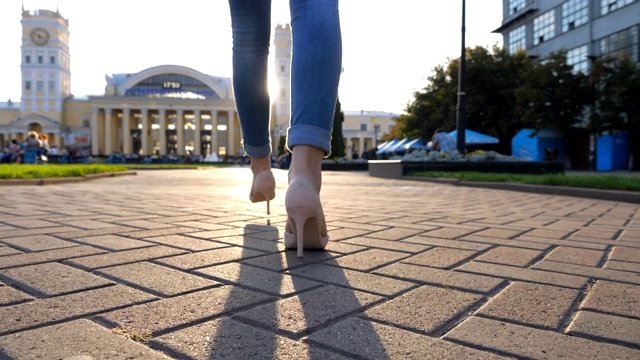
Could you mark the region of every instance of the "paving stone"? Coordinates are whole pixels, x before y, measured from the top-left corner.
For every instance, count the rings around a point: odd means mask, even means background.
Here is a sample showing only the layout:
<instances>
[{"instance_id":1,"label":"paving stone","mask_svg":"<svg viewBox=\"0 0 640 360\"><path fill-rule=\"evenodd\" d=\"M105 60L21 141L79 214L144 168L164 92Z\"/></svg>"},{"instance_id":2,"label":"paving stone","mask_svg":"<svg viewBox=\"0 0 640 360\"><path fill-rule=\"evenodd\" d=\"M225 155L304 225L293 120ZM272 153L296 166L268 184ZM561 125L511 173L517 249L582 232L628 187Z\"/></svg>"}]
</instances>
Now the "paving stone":
<instances>
[{"instance_id":1,"label":"paving stone","mask_svg":"<svg viewBox=\"0 0 640 360\"><path fill-rule=\"evenodd\" d=\"M396 227L391 228L379 231L366 235L366 237L387 240L391 240L395 241L412 236L417 235L424 232L424 230L419 230L407 228Z\"/></svg>"},{"instance_id":2,"label":"paving stone","mask_svg":"<svg viewBox=\"0 0 640 360\"><path fill-rule=\"evenodd\" d=\"M151 247L127 250L120 251L67 260L67 263L90 270L142 261L146 261L185 253L185 251L164 246L151 246Z\"/></svg>"},{"instance_id":3,"label":"paving stone","mask_svg":"<svg viewBox=\"0 0 640 360\"><path fill-rule=\"evenodd\" d=\"M385 298L380 296L331 286L325 286L317 289L248 310L235 315L234 318L272 330L297 335L312 331L334 320L360 310Z\"/></svg>"},{"instance_id":4,"label":"paving stone","mask_svg":"<svg viewBox=\"0 0 640 360\"><path fill-rule=\"evenodd\" d=\"M401 296L366 311L364 315L371 319L419 332L432 334L436 331L463 314L484 298L482 295L469 293L456 290L425 285Z\"/></svg>"},{"instance_id":5,"label":"paving stone","mask_svg":"<svg viewBox=\"0 0 640 360\"><path fill-rule=\"evenodd\" d=\"M400 263L396 263L374 271L373 273L385 275L408 280L422 284L440 285L444 287L450 287L474 292L487 293L491 291L503 283L503 280L491 277L464 273L413 265Z\"/></svg>"},{"instance_id":6,"label":"paving stone","mask_svg":"<svg viewBox=\"0 0 640 360\"><path fill-rule=\"evenodd\" d=\"M167 296L173 296L188 292L194 291L220 285L219 283L197 276L184 272L172 269L159 265L147 262L137 262L137 263L101 269L95 272L124 283L141 288L152 293Z\"/></svg>"},{"instance_id":7,"label":"paving stone","mask_svg":"<svg viewBox=\"0 0 640 360\"><path fill-rule=\"evenodd\" d=\"M371 233L373 231L360 229L344 228L339 228L341 229L329 230L328 233L329 239L332 241L336 241L359 237L366 235Z\"/></svg>"},{"instance_id":8,"label":"paving stone","mask_svg":"<svg viewBox=\"0 0 640 360\"><path fill-rule=\"evenodd\" d=\"M366 247L355 245L351 245L353 244L346 242L350 240L344 241L329 241L325 250L331 252L342 254L350 254L366 250Z\"/></svg>"},{"instance_id":9,"label":"paving stone","mask_svg":"<svg viewBox=\"0 0 640 360\"><path fill-rule=\"evenodd\" d=\"M129 306L155 299L152 295L121 285L107 287L73 294L38 300L13 306L0 308L0 335L14 332L65 320L69 320L76 317L91 315L125 306Z\"/></svg>"},{"instance_id":10,"label":"paving stone","mask_svg":"<svg viewBox=\"0 0 640 360\"><path fill-rule=\"evenodd\" d=\"M4 243L19 249L30 252L47 250L71 247L78 245L75 243L59 239L49 235L40 234L42 235L38 235L21 237L7 238L0 240Z\"/></svg>"},{"instance_id":11,"label":"paving stone","mask_svg":"<svg viewBox=\"0 0 640 360\"><path fill-rule=\"evenodd\" d=\"M486 275L515 280L545 284L580 289L586 284L589 278L566 274L561 274L537 270L515 267L504 265L477 262L473 261L462 265L456 268L457 271L467 272Z\"/></svg>"},{"instance_id":12,"label":"paving stone","mask_svg":"<svg viewBox=\"0 0 640 360\"><path fill-rule=\"evenodd\" d=\"M112 282L105 279L78 269L58 263L52 262L48 263L13 268L0 271L1 276L8 279L17 286L30 292L43 297L55 296L102 287L113 284Z\"/></svg>"},{"instance_id":13,"label":"paving stone","mask_svg":"<svg viewBox=\"0 0 640 360\"><path fill-rule=\"evenodd\" d=\"M0 269L48 262L59 261L70 258L78 257L96 254L104 253L104 250L86 246L75 246L66 248L47 250L39 252L11 255L2 257L0 264Z\"/></svg>"},{"instance_id":14,"label":"paving stone","mask_svg":"<svg viewBox=\"0 0 640 360\"><path fill-rule=\"evenodd\" d=\"M130 220L124 221L122 220L118 222L120 225L137 228L150 230L166 228L173 226L172 224L165 223L152 221L148 220Z\"/></svg>"},{"instance_id":15,"label":"paving stone","mask_svg":"<svg viewBox=\"0 0 640 360\"><path fill-rule=\"evenodd\" d=\"M214 249L224 247L228 245L215 242L203 240L181 235L174 235L169 235L145 238L143 240L150 242L168 246L191 251L198 251Z\"/></svg>"},{"instance_id":16,"label":"paving stone","mask_svg":"<svg viewBox=\"0 0 640 360\"><path fill-rule=\"evenodd\" d=\"M297 257L297 253L294 249L289 251L273 254L258 257L242 261L241 263L262 268L276 272L280 272L294 268L328 260L330 261L334 261L336 257L340 257L341 255L328 252L329 251L304 251L304 257L301 259Z\"/></svg>"},{"instance_id":17,"label":"paving stone","mask_svg":"<svg viewBox=\"0 0 640 360\"><path fill-rule=\"evenodd\" d=\"M579 311L567 330L569 334L616 341L635 345L636 346L640 345L640 320L604 314L585 311Z\"/></svg>"},{"instance_id":18,"label":"paving stone","mask_svg":"<svg viewBox=\"0 0 640 360\"><path fill-rule=\"evenodd\" d=\"M640 288L637 286L605 281L596 281L594 286L589 290L586 298L580 306L580 310L591 310L625 316L632 316L640 319Z\"/></svg>"},{"instance_id":19,"label":"paving stone","mask_svg":"<svg viewBox=\"0 0 640 360\"><path fill-rule=\"evenodd\" d=\"M369 250L347 255L333 259L324 263L331 265L351 269L363 271L370 271L376 268L399 260L408 257L408 254L399 252L376 249L369 249Z\"/></svg>"},{"instance_id":20,"label":"paving stone","mask_svg":"<svg viewBox=\"0 0 640 360\"><path fill-rule=\"evenodd\" d=\"M235 246L257 250L261 251L265 253L274 253L286 250L282 241L272 240L265 240L251 237L247 236L233 236L229 237L217 238L210 240L210 242L219 244L222 246L234 245Z\"/></svg>"},{"instance_id":21,"label":"paving stone","mask_svg":"<svg viewBox=\"0 0 640 360\"><path fill-rule=\"evenodd\" d=\"M76 229L73 231L56 233L56 237L73 240L73 239L86 237L106 235L112 234L129 233L137 229L129 227L119 226L121 225L117 225L108 228L104 228L81 230Z\"/></svg>"},{"instance_id":22,"label":"paving stone","mask_svg":"<svg viewBox=\"0 0 640 360\"><path fill-rule=\"evenodd\" d=\"M231 227L231 228L215 230L211 231L203 231L193 232L192 229L188 236L191 236L209 240L224 237L239 236L243 236L251 234L260 232L260 230L253 230L241 227Z\"/></svg>"},{"instance_id":23,"label":"paving stone","mask_svg":"<svg viewBox=\"0 0 640 360\"><path fill-rule=\"evenodd\" d=\"M632 262L617 261L613 260L608 260L605 264L604 268L623 271L640 273L640 263Z\"/></svg>"},{"instance_id":24,"label":"paving stone","mask_svg":"<svg viewBox=\"0 0 640 360\"><path fill-rule=\"evenodd\" d=\"M542 254L542 251L536 250L517 248L505 246L499 246L499 247L492 249L488 252L481 255L474 260L500 264L523 267L530 263L535 259Z\"/></svg>"},{"instance_id":25,"label":"paving stone","mask_svg":"<svg viewBox=\"0 0 640 360\"><path fill-rule=\"evenodd\" d=\"M556 248L549 254L545 258L545 260L568 263L590 266L598 266L605 253L606 252L600 250L582 249L561 246Z\"/></svg>"},{"instance_id":26,"label":"paving stone","mask_svg":"<svg viewBox=\"0 0 640 360\"><path fill-rule=\"evenodd\" d=\"M279 359L314 359L345 360L349 358L299 341L295 341L255 327L247 325L229 318L223 318L194 326L155 338L150 342L151 346L164 350L168 348L171 352L187 356L191 359L202 360L225 359L262 359L266 360Z\"/></svg>"},{"instance_id":27,"label":"paving stone","mask_svg":"<svg viewBox=\"0 0 640 360\"><path fill-rule=\"evenodd\" d=\"M546 285L515 282L502 291L480 309L477 313L495 318L523 324L553 329L558 329L563 323L565 317L572 308L573 304L581 293L579 290L563 288Z\"/></svg>"},{"instance_id":28,"label":"paving stone","mask_svg":"<svg viewBox=\"0 0 640 360\"><path fill-rule=\"evenodd\" d=\"M201 230L225 230L230 228L229 226L212 223L201 221L185 221L181 222L177 222L172 225L184 227L189 227Z\"/></svg>"},{"instance_id":29,"label":"paving stone","mask_svg":"<svg viewBox=\"0 0 640 360\"><path fill-rule=\"evenodd\" d=\"M45 220L35 219L34 218L28 219L24 219L16 218L11 221L11 226L29 229L38 228L43 228L59 226L59 224Z\"/></svg>"},{"instance_id":30,"label":"paving stone","mask_svg":"<svg viewBox=\"0 0 640 360\"><path fill-rule=\"evenodd\" d=\"M588 266L563 263L543 260L532 267L538 269L557 272L584 276L599 279L611 280L636 284L640 286L640 274L608 269L597 268Z\"/></svg>"},{"instance_id":31,"label":"paving stone","mask_svg":"<svg viewBox=\"0 0 640 360\"><path fill-rule=\"evenodd\" d=\"M623 231L619 237L618 240L622 240L637 241L640 239L640 229L636 230L628 229L624 230Z\"/></svg>"},{"instance_id":32,"label":"paving stone","mask_svg":"<svg viewBox=\"0 0 640 360\"><path fill-rule=\"evenodd\" d=\"M534 242L530 242L523 240L513 240L497 238L493 238L472 234L461 238L457 241L463 241L468 242L472 244L477 243L500 245L505 246L521 248L539 250L545 250L551 247L552 245L545 243ZM488 248L488 246L484 248Z\"/></svg>"},{"instance_id":33,"label":"paving stone","mask_svg":"<svg viewBox=\"0 0 640 360\"><path fill-rule=\"evenodd\" d=\"M125 234L127 237L141 239L162 236L178 234L187 234L191 235L195 234L193 228L177 227L170 227L168 228L157 229L147 230L142 230L126 232Z\"/></svg>"},{"instance_id":34,"label":"paving stone","mask_svg":"<svg viewBox=\"0 0 640 360\"><path fill-rule=\"evenodd\" d=\"M573 230L555 229L537 228L539 229L534 229L526 233L527 236L538 237L556 239L560 240L565 238L571 234Z\"/></svg>"},{"instance_id":35,"label":"paving stone","mask_svg":"<svg viewBox=\"0 0 640 360\"><path fill-rule=\"evenodd\" d=\"M239 263L230 263L227 264L209 267L194 271L194 273L212 278L222 282L238 285L277 296L286 296L311 289L323 285L317 282L298 277L291 277L290 275L270 271Z\"/></svg>"},{"instance_id":36,"label":"paving stone","mask_svg":"<svg viewBox=\"0 0 640 360\"><path fill-rule=\"evenodd\" d=\"M554 332L477 317L471 317L445 335L445 339L475 346L497 350L516 358L545 359L558 359L562 358L573 359L634 359L640 357L640 350L630 349L625 347L593 341Z\"/></svg>"},{"instance_id":37,"label":"paving stone","mask_svg":"<svg viewBox=\"0 0 640 360\"><path fill-rule=\"evenodd\" d=\"M414 237L408 238L401 241L400 243L405 243L403 242L411 243L428 245L438 247L445 247L457 249L461 249L478 251L482 251L487 249L491 247L491 245L485 244L481 244L459 240L446 239L442 239L423 236L416 236Z\"/></svg>"},{"instance_id":38,"label":"paving stone","mask_svg":"<svg viewBox=\"0 0 640 360\"><path fill-rule=\"evenodd\" d=\"M478 230L465 229L457 227L442 227L444 228L437 229L423 233L422 235L436 238L455 239L460 238L466 235L476 232Z\"/></svg>"},{"instance_id":39,"label":"paving stone","mask_svg":"<svg viewBox=\"0 0 640 360\"><path fill-rule=\"evenodd\" d=\"M515 237L521 234L526 231L518 229L514 229L492 228L481 230L473 234L477 236L482 236L495 238L510 239Z\"/></svg>"},{"instance_id":40,"label":"paving stone","mask_svg":"<svg viewBox=\"0 0 640 360\"><path fill-rule=\"evenodd\" d=\"M428 336L373 322L364 319L352 317L311 334L305 339L312 344L321 344L349 354L352 358L377 359L403 359L412 360L435 359L503 359L504 357L441 340Z\"/></svg>"},{"instance_id":41,"label":"paving stone","mask_svg":"<svg viewBox=\"0 0 640 360\"><path fill-rule=\"evenodd\" d=\"M609 230L601 229L587 228L585 229L580 229L573 233L570 238L576 238L589 239L593 238L610 240L614 240L618 233L618 230Z\"/></svg>"},{"instance_id":42,"label":"paving stone","mask_svg":"<svg viewBox=\"0 0 640 360\"><path fill-rule=\"evenodd\" d=\"M290 274L304 277L345 287L352 288L356 290L366 291L385 296L394 296L400 293L408 290L416 286L416 284L404 281L377 275L320 264L311 265L295 269L289 271Z\"/></svg>"},{"instance_id":43,"label":"paving stone","mask_svg":"<svg viewBox=\"0 0 640 360\"><path fill-rule=\"evenodd\" d=\"M468 250L445 248L440 247L438 248L434 248L422 253L402 260L403 263L433 267L442 268L448 268L465 260L477 254L477 252Z\"/></svg>"},{"instance_id":44,"label":"paving stone","mask_svg":"<svg viewBox=\"0 0 640 360\"><path fill-rule=\"evenodd\" d=\"M630 248L628 247L614 246L609 258L610 260L614 260L632 262L640 263L640 248Z\"/></svg>"},{"instance_id":45,"label":"paving stone","mask_svg":"<svg viewBox=\"0 0 640 360\"><path fill-rule=\"evenodd\" d=\"M351 244L376 248L386 250L398 251L412 253L416 253L421 252L427 249L431 248L431 246L427 246L409 243L408 242L398 241L382 240L365 237L357 238L342 241L341 243Z\"/></svg>"},{"instance_id":46,"label":"paving stone","mask_svg":"<svg viewBox=\"0 0 640 360\"><path fill-rule=\"evenodd\" d=\"M246 259L263 255L265 254L264 252L238 247L227 247L193 253L157 260L156 262L183 270L191 270L208 266Z\"/></svg>"},{"instance_id":47,"label":"paving stone","mask_svg":"<svg viewBox=\"0 0 640 360\"><path fill-rule=\"evenodd\" d=\"M142 360L151 359L169 359L164 354L154 351L143 345L127 339L88 320L82 319L60 324L0 337L0 348L3 349L2 354L10 358L19 359L55 359L78 360L107 359L138 359Z\"/></svg>"},{"instance_id":48,"label":"paving stone","mask_svg":"<svg viewBox=\"0 0 640 360\"><path fill-rule=\"evenodd\" d=\"M168 330L198 322L209 320L220 315L226 314L273 299L267 295L230 286L219 287L130 307L103 314L98 317L116 327L124 329L124 331L143 335L154 335Z\"/></svg>"},{"instance_id":49,"label":"paving stone","mask_svg":"<svg viewBox=\"0 0 640 360\"><path fill-rule=\"evenodd\" d=\"M7 306L17 304L28 301L33 299L32 297L22 292L12 288L9 286L0 286L0 306Z\"/></svg>"},{"instance_id":50,"label":"paving stone","mask_svg":"<svg viewBox=\"0 0 640 360\"><path fill-rule=\"evenodd\" d=\"M138 240L127 238L122 236L114 235L102 235L100 236L96 236L79 238L75 239L79 242L96 247L114 251L132 249L137 248L148 247L155 244Z\"/></svg>"},{"instance_id":51,"label":"paving stone","mask_svg":"<svg viewBox=\"0 0 640 360\"><path fill-rule=\"evenodd\" d=\"M71 226L83 229L99 229L114 228L120 226L118 225L101 221L89 219L73 219L75 218L68 219L60 219L55 221L62 224Z\"/></svg>"},{"instance_id":52,"label":"paving stone","mask_svg":"<svg viewBox=\"0 0 640 360\"><path fill-rule=\"evenodd\" d=\"M604 243L599 243L595 240L592 242L581 241L567 240L546 238L540 237L536 237L523 235L516 238L517 241L535 242L553 245L572 247L590 249L601 250L605 250L608 246L611 241L601 241Z\"/></svg>"},{"instance_id":53,"label":"paving stone","mask_svg":"<svg viewBox=\"0 0 640 360\"><path fill-rule=\"evenodd\" d=\"M10 255L21 254L22 252L20 251L7 246L0 246L0 257Z\"/></svg>"},{"instance_id":54,"label":"paving stone","mask_svg":"<svg viewBox=\"0 0 640 360\"><path fill-rule=\"evenodd\" d=\"M36 228L32 229L21 229L11 230L0 232L0 239L12 238L17 237L28 237L40 235L48 235L52 234L68 232L73 231L78 229L66 226L59 226L57 227Z\"/></svg>"}]
</instances>

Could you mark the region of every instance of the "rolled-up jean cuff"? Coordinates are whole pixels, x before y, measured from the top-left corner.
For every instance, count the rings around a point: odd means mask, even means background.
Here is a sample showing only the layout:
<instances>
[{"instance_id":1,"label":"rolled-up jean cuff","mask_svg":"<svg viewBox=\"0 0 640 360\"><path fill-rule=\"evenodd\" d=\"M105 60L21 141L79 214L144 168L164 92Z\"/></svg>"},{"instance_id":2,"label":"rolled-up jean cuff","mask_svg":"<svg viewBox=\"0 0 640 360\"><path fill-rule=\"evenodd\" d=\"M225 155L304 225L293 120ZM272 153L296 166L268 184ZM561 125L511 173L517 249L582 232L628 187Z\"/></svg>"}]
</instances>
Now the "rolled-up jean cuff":
<instances>
[{"instance_id":1,"label":"rolled-up jean cuff","mask_svg":"<svg viewBox=\"0 0 640 360\"><path fill-rule=\"evenodd\" d=\"M327 157L331 152L331 133L328 131L322 128L310 125L295 125L287 129L287 146L290 150L294 147L300 145L313 146L322 149Z\"/></svg>"},{"instance_id":2,"label":"rolled-up jean cuff","mask_svg":"<svg viewBox=\"0 0 640 360\"><path fill-rule=\"evenodd\" d=\"M257 146L244 145L244 149L247 154L252 157L257 158L262 158L270 156L272 149L271 150L271 145L272 144L268 143L267 144L260 146L255 147Z\"/></svg>"}]
</instances>

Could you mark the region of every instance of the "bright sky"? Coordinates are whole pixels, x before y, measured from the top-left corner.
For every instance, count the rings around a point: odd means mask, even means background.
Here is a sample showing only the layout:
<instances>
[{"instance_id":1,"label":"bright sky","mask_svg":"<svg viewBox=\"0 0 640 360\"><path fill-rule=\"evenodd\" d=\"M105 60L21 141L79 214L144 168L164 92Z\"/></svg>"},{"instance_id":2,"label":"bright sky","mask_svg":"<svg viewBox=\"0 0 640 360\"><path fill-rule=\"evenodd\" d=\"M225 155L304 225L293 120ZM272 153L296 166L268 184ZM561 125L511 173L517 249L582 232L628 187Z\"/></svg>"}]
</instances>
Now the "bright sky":
<instances>
[{"instance_id":1,"label":"bright sky","mask_svg":"<svg viewBox=\"0 0 640 360\"><path fill-rule=\"evenodd\" d=\"M105 74L122 73L135 73L156 65L173 64L190 67L209 75L230 77L232 73L231 60L231 32L227 0L189 0L173 1L139 0L80 1L74 0L23 0L26 10L46 9L55 10L57 6L64 17L70 19L71 87L73 95L100 95L104 93ZM413 98L413 92L426 86L428 77L435 66L445 64L449 58L460 57L462 0L341 0L340 6L343 42L343 68L339 92L343 110L373 110L400 113ZM20 53L21 39L21 0L1 0L0 5L0 31L3 49L0 58L0 101L19 100L21 95ZM466 2L466 45L490 47L496 44L502 45L502 36L490 32L500 26L502 18L502 0L471 0ZM273 0L272 25L289 22L288 0Z\"/></svg>"}]
</instances>

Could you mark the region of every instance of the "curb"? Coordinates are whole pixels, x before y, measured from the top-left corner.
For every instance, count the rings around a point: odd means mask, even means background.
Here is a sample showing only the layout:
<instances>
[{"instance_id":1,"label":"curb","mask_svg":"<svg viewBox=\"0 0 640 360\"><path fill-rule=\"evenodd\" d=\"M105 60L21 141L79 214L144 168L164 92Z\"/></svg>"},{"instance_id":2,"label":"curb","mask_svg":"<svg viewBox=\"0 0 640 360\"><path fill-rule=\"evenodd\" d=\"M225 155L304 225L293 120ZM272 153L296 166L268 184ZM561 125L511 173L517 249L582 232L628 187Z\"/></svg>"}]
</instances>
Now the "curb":
<instances>
[{"instance_id":1,"label":"curb","mask_svg":"<svg viewBox=\"0 0 640 360\"><path fill-rule=\"evenodd\" d=\"M514 183L480 182L466 181L455 179L436 178L432 179L428 178L412 176L404 176L403 179L408 180L427 182L457 186L462 186L524 192L540 194L568 196L629 203L640 204L640 192L636 192L613 190L608 190L554 186L535 185Z\"/></svg>"},{"instance_id":2,"label":"curb","mask_svg":"<svg viewBox=\"0 0 640 360\"><path fill-rule=\"evenodd\" d=\"M70 183L77 183L102 178L132 175L137 175L137 171L125 171L123 172L114 172L95 174L91 174L79 177L44 178L34 179L0 179L0 186L31 185L50 185Z\"/></svg>"}]
</instances>

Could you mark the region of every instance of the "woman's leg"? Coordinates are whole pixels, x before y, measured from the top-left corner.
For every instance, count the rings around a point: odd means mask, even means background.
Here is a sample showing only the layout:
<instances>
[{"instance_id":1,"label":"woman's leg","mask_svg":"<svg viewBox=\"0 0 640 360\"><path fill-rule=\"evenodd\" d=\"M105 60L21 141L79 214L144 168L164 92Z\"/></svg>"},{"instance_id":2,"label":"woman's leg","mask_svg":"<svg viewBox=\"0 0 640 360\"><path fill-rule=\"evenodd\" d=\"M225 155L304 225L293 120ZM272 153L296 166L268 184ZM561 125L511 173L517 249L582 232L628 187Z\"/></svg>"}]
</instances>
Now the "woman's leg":
<instances>
[{"instance_id":1,"label":"woman's leg","mask_svg":"<svg viewBox=\"0 0 640 360\"><path fill-rule=\"evenodd\" d=\"M270 101L268 91L268 61L271 25L271 0L229 0L232 23L233 47L233 85L236 105L242 130L245 152L252 158L269 158L271 151L271 145L269 131Z\"/></svg>"},{"instance_id":2,"label":"woman's leg","mask_svg":"<svg viewBox=\"0 0 640 360\"><path fill-rule=\"evenodd\" d=\"M330 154L331 133L342 63L342 45L338 6L338 0L290 0L290 6L293 40L291 79L292 97L292 114L291 125L288 131L287 145L291 149L301 145L311 146L323 150L325 156Z\"/></svg>"}]
</instances>

